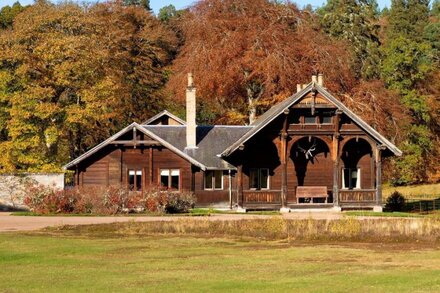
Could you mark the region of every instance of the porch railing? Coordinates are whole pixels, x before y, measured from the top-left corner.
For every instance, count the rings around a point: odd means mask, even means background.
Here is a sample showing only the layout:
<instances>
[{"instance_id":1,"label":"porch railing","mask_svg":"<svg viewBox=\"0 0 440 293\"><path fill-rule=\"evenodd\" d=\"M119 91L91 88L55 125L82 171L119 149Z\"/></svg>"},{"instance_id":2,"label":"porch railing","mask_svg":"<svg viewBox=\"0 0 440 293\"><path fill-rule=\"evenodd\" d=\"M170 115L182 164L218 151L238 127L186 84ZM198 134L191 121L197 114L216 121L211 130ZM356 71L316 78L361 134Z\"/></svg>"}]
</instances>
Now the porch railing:
<instances>
[{"instance_id":1,"label":"porch railing","mask_svg":"<svg viewBox=\"0 0 440 293\"><path fill-rule=\"evenodd\" d=\"M374 189L365 189L361 190L340 190L339 193L339 201L342 202L348 202L352 203L357 202L374 202L376 199L376 190Z\"/></svg>"},{"instance_id":2,"label":"porch railing","mask_svg":"<svg viewBox=\"0 0 440 293\"><path fill-rule=\"evenodd\" d=\"M281 201L281 191L277 190L245 190L247 191L243 191L244 202L247 203L280 203Z\"/></svg>"}]
</instances>

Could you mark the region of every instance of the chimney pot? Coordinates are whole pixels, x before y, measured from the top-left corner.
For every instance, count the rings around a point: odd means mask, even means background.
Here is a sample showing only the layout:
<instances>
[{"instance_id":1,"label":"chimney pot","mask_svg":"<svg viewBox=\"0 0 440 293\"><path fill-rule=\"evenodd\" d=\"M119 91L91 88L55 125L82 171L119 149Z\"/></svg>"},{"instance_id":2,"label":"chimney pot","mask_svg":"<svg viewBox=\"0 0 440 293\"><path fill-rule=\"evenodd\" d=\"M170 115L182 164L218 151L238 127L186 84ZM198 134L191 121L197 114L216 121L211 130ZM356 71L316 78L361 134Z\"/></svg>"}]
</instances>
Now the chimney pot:
<instances>
[{"instance_id":1,"label":"chimney pot","mask_svg":"<svg viewBox=\"0 0 440 293\"><path fill-rule=\"evenodd\" d=\"M316 75L312 75L312 82L317 83L317 76Z\"/></svg>"},{"instance_id":2,"label":"chimney pot","mask_svg":"<svg viewBox=\"0 0 440 293\"><path fill-rule=\"evenodd\" d=\"M323 74L318 74L318 85L323 87L324 85L324 79Z\"/></svg>"},{"instance_id":3,"label":"chimney pot","mask_svg":"<svg viewBox=\"0 0 440 293\"><path fill-rule=\"evenodd\" d=\"M192 73L188 73L188 87L193 87L193 77Z\"/></svg>"},{"instance_id":4,"label":"chimney pot","mask_svg":"<svg viewBox=\"0 0 440 293\"><path fill-rule=\"evenodd\" d=\"M302 89L305 89L307 86L307 84L303 84L302 87Z\"/></svg>"},{"instance_id":5,"label":"chimney pot","mask_svg":"<svg viewBox=\"0 0 440 293\"><path fill-rule=\"evenodd\" d=\"M301 91L302 89L302 88L301 84L297 84L297 93Z\"/></svg>"}]
</instances>

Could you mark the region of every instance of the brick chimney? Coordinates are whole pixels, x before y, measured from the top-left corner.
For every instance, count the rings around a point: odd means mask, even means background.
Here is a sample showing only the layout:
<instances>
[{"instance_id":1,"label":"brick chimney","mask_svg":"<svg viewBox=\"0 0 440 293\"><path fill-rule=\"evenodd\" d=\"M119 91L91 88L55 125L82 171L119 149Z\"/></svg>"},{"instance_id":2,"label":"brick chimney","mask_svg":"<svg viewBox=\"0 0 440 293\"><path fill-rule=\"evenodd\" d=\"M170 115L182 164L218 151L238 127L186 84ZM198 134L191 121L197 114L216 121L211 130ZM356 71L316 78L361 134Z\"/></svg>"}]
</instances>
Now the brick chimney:
<instances>
[{"instance_id":1,"label":"brick chimney","mask_svg":"<svg viewBox=\"0 0 440 293\"><path fill-rule=\"evenodd\" d=\"M188 85L186 91L186 139L187 145L186 143L186 148L196 148L196 129L197 125L196 124L196 89L194 86L192 73L188 73Z\"/></svg>"}]
</instances>

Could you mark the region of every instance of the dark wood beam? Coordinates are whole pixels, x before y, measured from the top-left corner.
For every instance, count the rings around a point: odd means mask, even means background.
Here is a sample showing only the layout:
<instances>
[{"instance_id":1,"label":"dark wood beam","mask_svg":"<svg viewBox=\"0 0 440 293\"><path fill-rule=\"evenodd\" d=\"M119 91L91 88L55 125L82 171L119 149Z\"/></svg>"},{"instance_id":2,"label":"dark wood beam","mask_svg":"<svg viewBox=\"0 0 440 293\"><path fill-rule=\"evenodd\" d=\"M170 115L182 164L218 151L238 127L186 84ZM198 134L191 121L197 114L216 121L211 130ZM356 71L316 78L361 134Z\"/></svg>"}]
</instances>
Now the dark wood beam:
<instances>
[{"instance_id":1,"label":"dark wood beam","mask_svg":"<svg viewBox=\"0 0 440 293\"><path fill-rule=\"evenodd\" d=\"M153 140L117 140L112 142L109 144L120 145L136 145L153 146L158 146L162 145L157 141Z\"/></svg>"}]
</instances>

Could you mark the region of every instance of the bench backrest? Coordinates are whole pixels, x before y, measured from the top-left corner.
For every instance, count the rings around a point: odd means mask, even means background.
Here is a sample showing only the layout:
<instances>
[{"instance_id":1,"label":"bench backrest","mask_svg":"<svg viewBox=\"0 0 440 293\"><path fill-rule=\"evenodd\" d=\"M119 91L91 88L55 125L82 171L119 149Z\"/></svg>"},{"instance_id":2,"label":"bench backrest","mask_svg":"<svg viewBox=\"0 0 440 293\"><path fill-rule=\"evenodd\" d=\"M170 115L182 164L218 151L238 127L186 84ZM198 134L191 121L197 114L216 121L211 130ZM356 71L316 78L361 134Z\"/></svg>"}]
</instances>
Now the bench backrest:
<instances>
[{"instance_id":1,"label":"bench backrest","mask_svg":"<svg viewBox=\"0 0 440 293\"><path fill-rule=\"evenodd\" d=\"M298 186L296 192L297 197L327 197L327 187L325 186Z\"/></svg>"}]
</instances>

